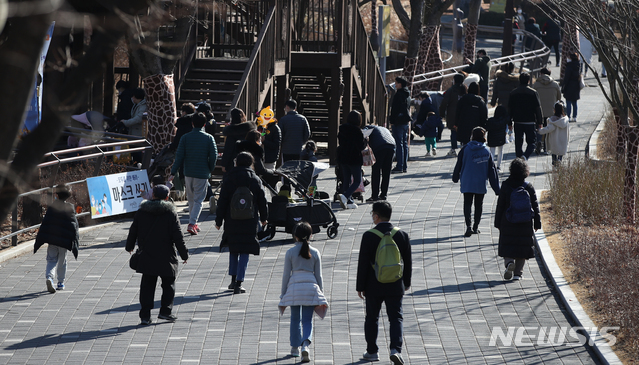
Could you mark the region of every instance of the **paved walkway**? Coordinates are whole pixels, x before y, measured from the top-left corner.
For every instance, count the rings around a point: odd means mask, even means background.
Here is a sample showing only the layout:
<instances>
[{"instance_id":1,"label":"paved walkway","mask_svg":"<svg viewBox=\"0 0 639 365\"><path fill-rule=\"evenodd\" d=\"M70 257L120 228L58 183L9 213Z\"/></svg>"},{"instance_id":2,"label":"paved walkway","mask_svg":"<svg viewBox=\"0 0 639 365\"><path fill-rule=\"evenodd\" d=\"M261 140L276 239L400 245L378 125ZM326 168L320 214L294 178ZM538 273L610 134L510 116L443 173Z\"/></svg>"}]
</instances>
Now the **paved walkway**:
<instances>
[{"instance_id":1,"label":"paved walkway","mask_svg":"<svg viewBox=\"0 0 639 365\"><path fill-rule=\"evenodd\" d=\"M124 244L130 221L102 226L81 234L82 247L78 260L69 259L67 290L52 294L46 292L44 276L45 250L6 261L0 268L0 364L191 364L294 364L296 360L287 356L290 348L288 338L289 312L280 318L277 310L284 254L292 243L290 237L279 232L273 241L263 244L261 255L251 257L245 283L248 295L232 295L226 290L228 253L217 253L221 232L214 229L213 217L205 211L202 215L201 235L186 238L191 257L187 265L180 265L174 313L180 318L173 324L158 320L148 327L138 327L138 295L140 276L129 269ZM554 345L538 341L539 329L566 328L572 325L538 261L530 260L526 266L523 281L503 283L503 264L497 253L498 231L492 227L496 198L491 191L486 196L480 234L464 239L463 204L458 185L451 182L454 159L444 157L449 145L446 131L437 157L424 158L425 147L417 140L411 149L414 161L409 164L409 174L393 175L389 199L394 208L392 221L410 233L414 261L413 286L404 301L404 357L409 364L597 364L590 349L571 338ZM312 244L322 252L325 288L330 304L327 318L316 321L311 355L315 364L359 364L365 345L363 330L364 304L355 291L355 279L360 236L372 225L367 204L358 209L343 211L334 205L341 227L336 239L328 240L324 230L316 235ZM602 115L604 101L595 87L583 90L578 124L571 124L571 156L583 155L588 138ZM533 341L525 340L522 346L489 343L495 328L507 334L509 326L526 327ZM550 156L533 156L530 161L533 182L537 189L547 188L546 171L550 164ZM383 364L388 362L388 328L384 314L380 323L379 347ZM330 169L322 174L318 185L331 194L334 189L334 177ZM505 171L514 154L514 145L508 144L505 151ZM160 303L157 289L155 313ZM182 213L182 221L186 227L187 215Z\"/></svg>"}]
</instances>

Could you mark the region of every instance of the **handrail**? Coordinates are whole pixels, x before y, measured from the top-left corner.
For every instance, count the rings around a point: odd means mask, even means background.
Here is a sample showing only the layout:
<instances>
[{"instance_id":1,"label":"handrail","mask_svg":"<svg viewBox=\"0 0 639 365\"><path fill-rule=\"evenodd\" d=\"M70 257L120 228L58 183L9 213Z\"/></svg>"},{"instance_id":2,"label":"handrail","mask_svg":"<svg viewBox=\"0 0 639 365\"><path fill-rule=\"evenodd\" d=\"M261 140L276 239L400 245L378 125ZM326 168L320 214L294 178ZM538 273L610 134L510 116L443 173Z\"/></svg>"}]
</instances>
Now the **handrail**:
<instances>
[{"instance_id":1,"label":"handrail","mask_svg":"<svg viewBox=\"0 0 639 365\"><path fill-rule=\"evenodd\" d=\"M524 41L528 36L534 40L533 47L540 45L543 47L530 51L497 58L491 60L491 67L496 67L513 62L522 62L530 60L541 60L540 65L542 67L535 68L529 71L536 72L542 69L545 65L550 54L550 49L537 37L531 33L524 30L518 29L513 31L515 35L520 33L524 35ZM442 80L453 76L463 69L468 65L462 65L454 67L431 72L414 76L412 84L417 85L433 81ZM501 29L498 27L480 26L482 31L491 32L498 32L493 28ZM387 86L394 87L394 82Z\"/></svg>"},{"instance_id":2,"label":"handrail","mask_svg":"<svg viewBox=\"0 0 639 365\"><path fill-rule=\"evenodd\" d=\"M268 78L268 71L274 70L275 62L275 58L272 53L275 43L276 34L275 33L276 28L275 24L276 10L276 5L273 5L270 9L263 25L261 29L242 77L239 83L237 91L231 103L226 119L230 121L230 113L233 108L242 108L247 115L255 111L260 107L259 103L258 96ZM248 88L249 82L253 89L254 95L248 96L249 91Z\"/></svg>"}]
</instances>

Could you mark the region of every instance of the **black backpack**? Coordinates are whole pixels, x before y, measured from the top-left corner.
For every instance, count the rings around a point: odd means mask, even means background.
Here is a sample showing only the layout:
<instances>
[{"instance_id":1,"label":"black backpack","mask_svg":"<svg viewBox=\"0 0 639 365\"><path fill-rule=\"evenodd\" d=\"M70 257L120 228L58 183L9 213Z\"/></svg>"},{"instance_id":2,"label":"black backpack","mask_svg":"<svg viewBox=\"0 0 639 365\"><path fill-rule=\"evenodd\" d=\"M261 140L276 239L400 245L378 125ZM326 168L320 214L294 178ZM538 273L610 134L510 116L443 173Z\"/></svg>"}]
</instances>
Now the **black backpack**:
<instances>
[{"instance_id":1,"label":"black backpack","mask_svg":"<svg viewBox=\"0 0 639 365\"><path fill-rule=\"evenodd\" d=\"M254 215L253 194L249 188L245 186L239 186L235 191L232 196L230 206L230 215L231 219L240 220L244 220L253 219Z\"/></svg>"},{"instance_id":2,"label":"black backpack","mask_svg":"<svg viewBox=\"0 0 639 365\"><path fill-rule=\"evenodd\" d=\"M520 223L529 222L532 220L534 212L531 205L530 196L527 190L525 189L528 184L529 183L525 182L523 184L512 191L510 197L510 205L506 212L506 219L512 223Z\"/></svg>"}]
</instances>

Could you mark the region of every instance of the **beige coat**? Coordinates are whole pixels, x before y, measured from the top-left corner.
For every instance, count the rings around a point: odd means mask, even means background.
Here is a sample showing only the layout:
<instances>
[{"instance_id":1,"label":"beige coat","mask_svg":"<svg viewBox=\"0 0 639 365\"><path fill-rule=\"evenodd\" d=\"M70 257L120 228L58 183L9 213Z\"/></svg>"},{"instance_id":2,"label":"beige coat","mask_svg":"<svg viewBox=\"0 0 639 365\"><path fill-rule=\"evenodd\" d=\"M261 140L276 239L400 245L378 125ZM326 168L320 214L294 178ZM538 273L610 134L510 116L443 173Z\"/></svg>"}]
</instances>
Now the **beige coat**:
<instances>
[{"instance_id":1,"label":"beige coat","mask_svg":"<svg viewBox=\"0 0 639 365\"><path fill-rule=\"evenodd\" d=\"M554 114L554 104L562 98L560 85L555 81L548 75L541 74L533 85L533 89L537 90L541 104L542 114L544 118L548 118Z\"/></svg>"},{"instance_id":2,"label":"beige coat","mask_svg":"<svg viewBox=\"0 0 639 365\"><path fill-rule=\"evenodd\" d=\"M539 134L547 134L546 142L547 144L547 148L552 154L562 156L567 153L569 138L569 124L567 116L561 117L553 116L548 119L548 125L545 127L539 130Z\"/></svg>"}]
</instances>

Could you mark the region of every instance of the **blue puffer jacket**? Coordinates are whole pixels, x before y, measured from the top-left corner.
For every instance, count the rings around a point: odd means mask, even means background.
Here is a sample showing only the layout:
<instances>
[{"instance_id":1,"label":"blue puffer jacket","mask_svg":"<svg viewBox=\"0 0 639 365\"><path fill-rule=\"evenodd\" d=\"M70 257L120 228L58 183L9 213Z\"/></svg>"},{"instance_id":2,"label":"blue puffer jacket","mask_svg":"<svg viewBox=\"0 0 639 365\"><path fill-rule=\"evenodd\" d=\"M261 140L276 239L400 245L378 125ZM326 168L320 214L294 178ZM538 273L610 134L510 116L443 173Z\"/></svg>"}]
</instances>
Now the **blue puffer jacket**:
<instances>
[{"instance_id":1,"label":"blue puffer jacket","mask_svg":"<svg viewBox=\"0 0 639 365\"><path fill-rule=\"evenodd\" d=\"M460 192L464 193L487 194L486 182L487 178L496 195L499 195L499 182L496 168L495 167L489 150L483 143L476 141L471 141L460 150L454 170L452 178L453 182L456 183L461 180Z\"/></svg>"},{"instance_id":2,"label":"blue puffer jacket","mask_svg":"<svg viewBox=\"0 0 639 365\"><path fill-rule=\"evenodd\" d=\"M194 128L192 131L184 135L180 140L176 154L175 161L171 170L171 174L175 175L180 167L184 164L184 175L188 177L203 179L208 179L215 167L217 158L217 147L213 136L205 132L203 128Z\"/></svg>"}]
</instances>

